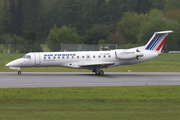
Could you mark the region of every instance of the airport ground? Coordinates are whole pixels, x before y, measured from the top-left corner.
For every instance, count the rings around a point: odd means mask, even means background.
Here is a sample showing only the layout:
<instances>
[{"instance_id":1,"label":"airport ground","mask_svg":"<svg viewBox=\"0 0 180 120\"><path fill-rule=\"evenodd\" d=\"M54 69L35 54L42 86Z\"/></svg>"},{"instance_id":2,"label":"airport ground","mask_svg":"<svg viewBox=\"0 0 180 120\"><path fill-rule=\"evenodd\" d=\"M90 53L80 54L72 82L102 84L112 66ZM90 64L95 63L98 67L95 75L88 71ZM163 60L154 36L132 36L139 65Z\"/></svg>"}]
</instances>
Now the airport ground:
<instances>
[{"instance_id":1,"label":"airport ground","mask_svg":"<svg viewBox=\"0 0 180 120\"><path fill-rule=\"evenodd\" d=\"M90 120L94 119L97 120L101 120L99 119L108 120L116 119L123 120L176 120L180 118L180 103L179 105L180 96L179 92L180 90L180 86L135 86L127 87L122 87L71 87L49 88L19 88L7 89L9 88L0 89L0 118L4 120L31 120L40 119L47 120L51 119L56 120L62 119L85 120L83 119Z\"/></svg>"},{"instance_id":2,"label":"airport ground","mask_svg":"<svg viewBox=\"0 0 180 120\"><path fill-rule=\"evenodd\" d=\"M17 120L24 119L22 120L38 119L42 119L46 120L53 119L72 119L76 120L85 119L89 120L94 119L108 119L139 120L176 120L180 118L180 103L179 105L180 97L180 85L175 85L171 86L125 86L103 87L64 87L42 88L0 88L0 118L6 120L12 119ZM113 68L104 69L105 72L111 71L112 72L127 72L129 69L133 72L180 72L180 54L169 54L165 54L147 62L135 65L127 66L121 66ZM62 68L25 68L21 70L27 72L33 71L40 72L82 72L85 70L78 70ZM16 72L13 70L7 70L9 69L3 66L8 62L23 55L21 54L9 54L12 56L0 54L0 68L1 72Z\"/></svg>"}]
</instances>

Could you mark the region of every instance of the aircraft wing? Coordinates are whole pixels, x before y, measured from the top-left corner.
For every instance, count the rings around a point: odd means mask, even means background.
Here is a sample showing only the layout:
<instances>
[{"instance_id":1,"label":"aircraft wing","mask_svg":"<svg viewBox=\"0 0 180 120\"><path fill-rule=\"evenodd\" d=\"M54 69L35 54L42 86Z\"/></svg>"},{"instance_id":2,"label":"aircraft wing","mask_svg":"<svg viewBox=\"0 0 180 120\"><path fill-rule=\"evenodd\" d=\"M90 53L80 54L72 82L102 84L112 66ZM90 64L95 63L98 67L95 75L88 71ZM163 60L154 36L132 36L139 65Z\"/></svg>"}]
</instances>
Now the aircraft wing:
<instances>
[{"instance_id":1,"label":"aircraft wing","mask_svg":"<svg viewBox=\"0 0 180 120\"><path fill-rule=\"evenodd\" d=\"M107 68L108 66L115 65L115 63L113 62L101 62L99 63L87 63L78 65L80 69L81 68L92 68L98 66L102 68Z\"/></svg>"}]
</instances>

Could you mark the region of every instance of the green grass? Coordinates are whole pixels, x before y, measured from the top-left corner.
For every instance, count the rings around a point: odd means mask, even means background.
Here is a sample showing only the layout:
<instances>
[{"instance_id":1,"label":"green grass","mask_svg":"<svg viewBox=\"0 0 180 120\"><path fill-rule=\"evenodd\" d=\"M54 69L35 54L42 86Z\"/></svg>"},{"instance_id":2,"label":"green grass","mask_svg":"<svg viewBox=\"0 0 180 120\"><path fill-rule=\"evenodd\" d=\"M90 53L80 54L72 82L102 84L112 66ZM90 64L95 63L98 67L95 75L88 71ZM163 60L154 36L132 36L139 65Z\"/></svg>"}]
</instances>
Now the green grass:
<instances>
[{"instance_id":1,"label":"green grass","mask_svg":"<svg viewBox=\"0 0 180 120\"><path fill-rule=\"evenodd\" d=\"M41 46L43 51L46 52L50 52L50 50L47 45L48 44L43 44L39 45Z\"/></svg>"},{"instance_id":2,"label":"green grass","mask_svg":"<svg viewBox=\"0 0 180 120\"><path fill-rule=\"evenodd\" d=\"M47 120L52 119L71 119L76 120L83 119L89 120L94 119L98 120L101 119L106 120L110 119L135 120L156 120L154 119L163 120L176 120L180 118L180 106L179 102L180 100L180 96L179 92L180 90L180 86L143 86L139 87L133 86L135 87L86 87L52 88L32 88L0 89L0 118L4 120L9 119L19 120L22 119L43 119Z\"/></svg>"},{"instance_id":3,"label":"green grass","mask_svg":"<svg viewBox=\"0 0 180 120\"><path fill-rule=\"evenodd\" d=\"M180 72L180 54L172 54L164 53L163 55L159 56L152 60L138 64L132 65L119 66L111 68L105 69L103 70L106 72L126 72L129 70L131 70L131 72ZM33 72L31 71L38 72L91 72L88 70L83 70L66 68L58 67L50 67L46 68L22 68L21 70L25 72ZM9 54L1 53L0 56L0 72L13 72L16 70L10 70L9 68L5 67L5 64L15 59L22 57L25 54Z\"/></svg>"}]
</instances>

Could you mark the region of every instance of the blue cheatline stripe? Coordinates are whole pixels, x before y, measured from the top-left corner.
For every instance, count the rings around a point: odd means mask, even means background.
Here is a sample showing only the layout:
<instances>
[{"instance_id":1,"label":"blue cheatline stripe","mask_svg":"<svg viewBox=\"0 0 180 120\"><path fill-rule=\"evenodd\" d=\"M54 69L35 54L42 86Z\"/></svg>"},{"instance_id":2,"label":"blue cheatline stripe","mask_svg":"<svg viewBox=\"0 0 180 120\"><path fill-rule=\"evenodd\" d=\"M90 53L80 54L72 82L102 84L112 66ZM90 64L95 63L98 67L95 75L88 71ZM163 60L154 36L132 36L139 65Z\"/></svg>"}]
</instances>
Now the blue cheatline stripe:
<instances>
[{"instance_id":1,"label":"blue cheatline stripe","mask_svg":"<svg viewBox=\"0 0 180 120\"><path fill-rule=\"evenodd\" d=\"M162 34L159 34L158 37L154 42L150 48L150 50L153 50L153 48L156 44L157 42L161 40Z\"/></svg>"},{"instance_id":2,"label":"blue cheatline stripe","mask_svg":"<svg viewBox=\"0 0 180 120\"><path fill-rule=\"evenodd\" d=\"M163 40L165 38L166 34L162 34L162 35L156 44L157 45L154 45L153 49L152 47L153 50L156 49Z\"/></svg>"},{"instance_id":3,"label":"blue cheatline stripe","mask_svg":"<svg viewBox=\"0 0 180 120\"><path fill-rule=\"evenodd\" d=\"M149 49L150 51L156 42L157 41L159 40L160 36L159 34L158 36L153 42L153 43Z\"/></svg>"},{"instance_id":4,"label":"blue cheatline stripe","mask_svg":"<svg viewBox=\"0 0 180 120\"><path fill-rule=\"evenodd\" d=\"M158 36L157 33L151 41L146 48L146 50L148 50L154 42Z\"/></svg>"}]
</instances>

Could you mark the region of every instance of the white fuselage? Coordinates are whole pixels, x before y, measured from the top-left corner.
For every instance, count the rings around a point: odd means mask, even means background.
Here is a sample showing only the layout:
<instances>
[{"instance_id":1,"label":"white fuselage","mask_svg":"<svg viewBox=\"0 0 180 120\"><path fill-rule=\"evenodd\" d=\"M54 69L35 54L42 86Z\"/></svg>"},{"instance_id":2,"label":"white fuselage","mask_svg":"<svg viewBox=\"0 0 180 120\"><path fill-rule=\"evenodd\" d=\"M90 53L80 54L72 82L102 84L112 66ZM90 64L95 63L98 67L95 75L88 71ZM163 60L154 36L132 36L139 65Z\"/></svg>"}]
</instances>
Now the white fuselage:
<instances>
[{"instance_id":1,"label":"white fuselage","mask_svg":"<svg viewBox=\"0 0 180 120\"><path fill-rule=\"evenodd\" d=\"M74 52L34 52L26 54L25 57L17 59L7 64L6 66L15 67L61 67L76 68L78 69L82 67L83 65L90 66L94 65L114 63L114 64L107 66L110 67L121 65L127 65L134 64L146 61L158 56L158 54L157 52L147 51L145 50L141 52L134 52L138 48L132 48L127 51L123 49L119 49L110 51L94 51ZM138 59L137 60L136 53L140 54L140 58ZM83 69L93 69L90 67L84 67L86 68L82 68ZM29 58L26 56L30 56Z\"/></svg>"}]
</instances>

